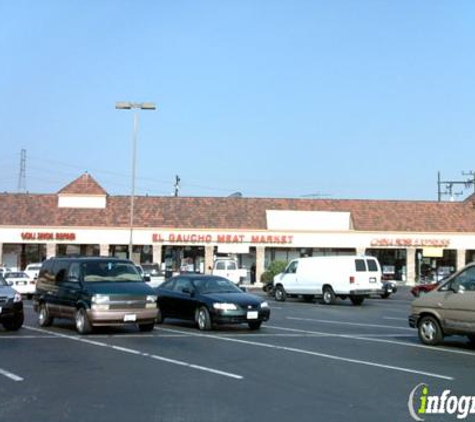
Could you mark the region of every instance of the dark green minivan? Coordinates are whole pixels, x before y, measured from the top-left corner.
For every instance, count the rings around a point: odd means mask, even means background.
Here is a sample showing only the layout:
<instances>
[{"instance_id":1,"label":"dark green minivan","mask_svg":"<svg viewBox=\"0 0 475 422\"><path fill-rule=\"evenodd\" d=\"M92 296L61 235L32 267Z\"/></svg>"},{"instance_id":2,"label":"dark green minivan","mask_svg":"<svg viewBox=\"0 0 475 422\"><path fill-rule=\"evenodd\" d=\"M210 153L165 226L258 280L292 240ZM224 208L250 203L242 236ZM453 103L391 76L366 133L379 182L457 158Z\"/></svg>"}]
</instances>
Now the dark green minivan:
<instances>
[{"instance_id":1,"label":"dark green minivan","mask_svg":"<svg viewBox=\"0 0 475 422\"><path fill-rule=\"evenodd\" d=\"M111 326L138 325L140 331L152 331L157 315L157 297L153 289L145 283L132 261L128 260L109 257L69 257L67 258L50 258L44 262L39 273L36 289L34 309L38 314L39 324L44 327L51 325L54 318L64 318L73 319L78 333L87 334L91 332L95 326Z\"/></svg>"}]
</instances>

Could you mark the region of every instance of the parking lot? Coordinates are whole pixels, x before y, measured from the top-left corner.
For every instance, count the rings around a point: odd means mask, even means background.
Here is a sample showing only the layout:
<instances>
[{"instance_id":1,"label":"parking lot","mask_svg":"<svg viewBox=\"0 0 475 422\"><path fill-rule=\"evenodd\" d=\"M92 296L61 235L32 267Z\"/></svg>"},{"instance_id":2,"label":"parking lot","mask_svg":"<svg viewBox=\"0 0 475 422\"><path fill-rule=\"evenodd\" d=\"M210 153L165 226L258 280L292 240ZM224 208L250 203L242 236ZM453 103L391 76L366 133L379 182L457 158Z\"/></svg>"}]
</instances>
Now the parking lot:
<instances>
[{"instance_id":1,"label":"parking lot","mask_svg":"<svg viewBox=\"0 0 475 422\"><path fill-rule=\"evenodd\" d=\"M412 389L421 383L427 384L432 392L447 389L458 395L475 395L474 378L475 352L463 337L448 338L443 346L435 348L424 346L418 340L416 331L407 326L411 298L407 290L403 289L387 300L370 298L360 308L340 299L333 307L291 299L283 303L270 300L271 318L258 332L250 332L245 325L226 327L203 333L189 323L168 320L146 335L135 329L102 329L89 336L78 336L70 322L58 320L50 329L39 328L31 302L25 301L26 319L22 329L14 334L0 330L0 421L248 421L253 420L270 421L411 420L407 403ZM425 420L439 420L431 414Z\"/></svg>"}]
</instances>

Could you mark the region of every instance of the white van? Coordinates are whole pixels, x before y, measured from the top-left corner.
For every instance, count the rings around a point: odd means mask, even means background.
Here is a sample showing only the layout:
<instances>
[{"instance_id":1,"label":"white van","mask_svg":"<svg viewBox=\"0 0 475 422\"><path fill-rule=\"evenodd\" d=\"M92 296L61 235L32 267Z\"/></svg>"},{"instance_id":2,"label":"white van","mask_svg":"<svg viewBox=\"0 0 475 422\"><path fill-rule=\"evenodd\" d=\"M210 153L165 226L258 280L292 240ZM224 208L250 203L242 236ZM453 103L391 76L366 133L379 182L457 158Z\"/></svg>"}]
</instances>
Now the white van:
<instances>
[{"instance_id":1,"label":"white van","mask_svg":"<svg viewBox=\"0 0 475 422\"><path fill-rule=\"evenodd\" d=\"M349 298L354 305L361 305L366 297L373 294L383 294L383 287L381 281L381 268L376 258L369 256L324 256L294 259L290 262L283 273L274 276L274 286L275 300L284 301L287 295L302 295L306 299L312 299L316 296L321 297L324 304L334 304L336 297L343 299Z\"/></svg>"},{"instance_id":2,"label":"white van","mask_svg":"<svg viewBox=\"0 0 475 422\"><path fill-rule=\"evenodd\" d=\"M230 258L218 258L214 261L214 265L212 271L212 275L220 276L228 279L238 286L241 282L246 278L247 273L246 269L239 269L237 260Z\"/></svg>"}]
</instances>

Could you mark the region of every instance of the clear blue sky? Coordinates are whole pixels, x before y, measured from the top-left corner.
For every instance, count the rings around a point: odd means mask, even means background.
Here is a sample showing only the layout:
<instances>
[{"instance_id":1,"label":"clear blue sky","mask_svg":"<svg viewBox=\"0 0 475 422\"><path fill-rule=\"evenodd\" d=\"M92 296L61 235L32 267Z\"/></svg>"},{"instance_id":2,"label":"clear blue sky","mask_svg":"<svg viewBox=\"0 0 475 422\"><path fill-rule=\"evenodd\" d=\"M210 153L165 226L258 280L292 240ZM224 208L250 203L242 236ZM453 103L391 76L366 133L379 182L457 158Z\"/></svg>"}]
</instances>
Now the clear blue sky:
<instances>
[{"instance_id":1,"label":"clear blue sky","mask_svg":"<svg viewBox=\"0 0 475 422\"><path fill-rule=\"evenodd\" d=\"M336 198L383 199L437 199L437 170L444 179L463 179L462 171L475 170L475 1L353 0L187 0L16 1L0 0L0 131L1 163L0 191L17 191L21 148L27 149L26 182L29 192L54 193L87 170L110 194L130 194L133 112L114 110L115 101L156 101L159 110L141 112L137 162L137 190L138 194L171 195L175 174L182 178L182 196L225 196L237 191L252 197L292 197L320 193Z\"/></svg>"}]
</instances>

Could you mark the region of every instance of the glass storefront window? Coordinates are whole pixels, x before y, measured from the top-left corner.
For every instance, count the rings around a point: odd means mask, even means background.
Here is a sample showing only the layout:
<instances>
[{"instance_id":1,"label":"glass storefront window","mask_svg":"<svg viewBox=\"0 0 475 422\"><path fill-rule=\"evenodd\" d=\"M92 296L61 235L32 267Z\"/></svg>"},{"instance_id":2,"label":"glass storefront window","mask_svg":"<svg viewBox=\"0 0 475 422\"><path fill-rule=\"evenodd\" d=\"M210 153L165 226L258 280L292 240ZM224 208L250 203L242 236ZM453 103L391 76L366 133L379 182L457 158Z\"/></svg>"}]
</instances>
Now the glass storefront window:
<instances>
[{"instance_id":1,"label":"glass storefront window","mask_svg":"<svg viewBox=\"0 0 475 422\"><path fill-rule=\"evenodd\" d=\"M377 258L380 264L382 272L382 278L385 280L392 280L405 282L407 278L406 268L407 264L406 249L373 249L371 248L366 250L366 254Z\"/></svg>"}]
</instances>

